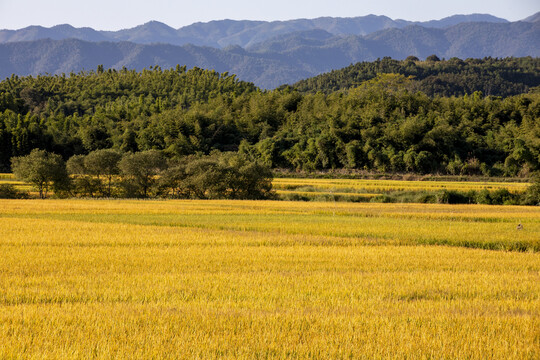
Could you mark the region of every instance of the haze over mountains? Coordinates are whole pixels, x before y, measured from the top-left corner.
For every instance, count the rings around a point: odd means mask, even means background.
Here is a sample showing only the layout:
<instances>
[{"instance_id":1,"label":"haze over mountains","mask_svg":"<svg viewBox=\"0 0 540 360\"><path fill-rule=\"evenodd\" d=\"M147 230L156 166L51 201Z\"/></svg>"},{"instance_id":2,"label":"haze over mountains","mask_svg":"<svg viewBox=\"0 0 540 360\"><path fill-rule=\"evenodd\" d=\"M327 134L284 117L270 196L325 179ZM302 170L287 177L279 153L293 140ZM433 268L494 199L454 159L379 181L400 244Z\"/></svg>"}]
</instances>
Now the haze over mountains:
<instances>
[{"instance_id":1,"label":"haze over mountains","mask_svg":"<svg viewBox=\"0 0 540 360\"><path fill-rule=\"evenodd\" d=\"M177 64L211 69L237 74L240 79L250 81L263 88L272 88L335 69L360 61L370 61L386 56L401 60L411 54L422 59L432 54L448 58L531 56L540 57L540 12L519 22L512 22L489 15L458 15L439 20L424 22L413 22L372 15L353 18L324 18L269 22L224 20L193 24L176 30L160 22L151 22L134 28L117 31L99 31L89 28L75 28L69 25L60 25L50 28L33 26L18 30L0 30L0 77L5 78L12 74L23 75L46 73L57 74L91 70L102 64L107 68L141 69L157 65L163 68L173 67Z\"/></svg>"},{"instance_id":2,"label":"haze over mountains","mask_svg":"<svg viewBox=\"0 0 540 360\"><path fill-rule=\"evenodd\" d=\"M347 18L338 18L326 17L314 19L304 19L268 22L264 21L245 21L225 20L213 21L206 23L197 23L177 29L156 21L152 21L134 28L115 31L99 31L89 28L75 28L68 24L59 25L49 28L38 26L32 26L17 30L0 30L0 43L23 41L30 41L49 38L55 40L74 38L91 42L104 41L128 41L141 44L163 43L175 45L181 45L190 44L222 48L231 45L237 45L244 47L281 35L294 32L318 29L324 30L335 35L365 35L378 31L390 28L403 28L410 25L417 25L436 28L443 28L465 22L482 22L507 23L507 20L488 15L474 14L472 15L457 15L442 19L425 22L414 22L402 20L393 20L385 16L370 15L361 17Z\"/></svg>"}]
</instances>

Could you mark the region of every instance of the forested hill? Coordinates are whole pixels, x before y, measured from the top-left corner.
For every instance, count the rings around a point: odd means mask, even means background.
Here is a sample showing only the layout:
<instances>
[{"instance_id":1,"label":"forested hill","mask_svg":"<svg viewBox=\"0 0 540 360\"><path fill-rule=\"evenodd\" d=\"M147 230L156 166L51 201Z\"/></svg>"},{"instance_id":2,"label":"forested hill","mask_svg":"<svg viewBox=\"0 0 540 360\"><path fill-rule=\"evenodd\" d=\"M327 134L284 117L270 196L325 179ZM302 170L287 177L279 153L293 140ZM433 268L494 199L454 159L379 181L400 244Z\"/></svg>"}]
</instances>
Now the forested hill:
<instances>
[{"instance_id":1,"label":"forested hill","mask_svg":"<svg viewBox=\"0 0 540 360\"><path fill-rule=\"evenodd\" d=\"M211 123L205 110L198 111L198 104L207 104L217 99L225 104L230 104L233 99L243 99L258 90L253 84L237 80L236 76L195 68L187 70L185 66L178 66L174 69L166 70L157 67L141 72L99 68L95 71L59 76L18 77L14 75L0 83L0 169L9 169L10 157L27 154L34 148L50 150L67 158L74 154L81 154L92 150L113 147L126 151L149 148L163 148L163 140L151 133L158 130L153 122L161 122L161 116L167 117L186 112L194 116L187 123L175 129L175 139L168 139L180 146L183 134L189 138L184 138L186 144L193 142L197 144L193 149L209 148L201 142L211 142L214 147L220 148L218 133L213 133L214 137L206 139L208 132L219 127L220 122ZM137 143L144 137L150 142L141 146ZM197 137L188 137L193 131Z\"/></svg>"},{"instance_id":2,"label":"forested hill","mask_svg":"<svg viewBox=\"0 0 540 360\"><path fill-rule=\"evenodd\" d=\"M273 89L283 84L288 84L362 61L371 61L388 56L397 59L404 59L411 55L424 59L433 54L449 59L453 57L466 58L540 56L540 22L495 23L491 22L466 22L443 28L425 27L417 25L387 29L365 35L343 34L333 27L320 29L300 28L268 37L269 32L263 37L255 36L244 49L238 45L221 48L163 43L140 44L133 41L85 41L73 38L56 40L44 39L29 41L14 41L21 39L33 39L32 36L10 37L8 42L0 44L0 78L5 78L15 74L20 76L44 74L59 74L94 69L100 64L119 70L123 67L139 70L153 66L168 68L180 64L236 74L240 79L252 82L261 88Z\"/></svg>"},{"instance_id":3,"label":"forested hill","mask_svg":"<svg viewBox=\"0 0 540 360\"><path fill-rule=\"evenodd\" d=\"M0 169L8 172L11 157L29 154L32 149L39 148L60 154L64 159L102 149L111 148L126 152L160 149L170 158L224 151L236 151L274 168L313 170L346 168L382 172L403 172L527 176L540 168L540 91L532 89L527 93L501 98L475 93L463 96L431 97L413 90L416 82L400 74L382 74L351 89L325 93L303 93L288 87L272 91L262 91L250 83L239 81L233 76L196 68L189 70L179 66L168 71L157 67L139 72L125 69L118 71L99 68L95 71L64 76L12 77L0 82Z\"/></svg>"},{"instance_id":4,"label":"forested hill","mask_svg":"<svg viewBox=\"0 0 540 360\"><path fill-rule=\"evenodd\" d=\"M502 59L492 58L462 60L457 58L442 61L435 56L429 57L427 61L421 61L417 58L412 56L402 61L386 58L372 62L360 62L342 69L297 82L293 87L299 91L306 92L314 92L321 91L327 93L343 89L353 88L365 81L373 79L379 74L395 73L414 77L414 90L423 92L431 96L460 96L480 91L485 95L492 95L505 97L527 92L530 88L540 85L540 58L506 58Z\"/></svg>"}]
</instances>

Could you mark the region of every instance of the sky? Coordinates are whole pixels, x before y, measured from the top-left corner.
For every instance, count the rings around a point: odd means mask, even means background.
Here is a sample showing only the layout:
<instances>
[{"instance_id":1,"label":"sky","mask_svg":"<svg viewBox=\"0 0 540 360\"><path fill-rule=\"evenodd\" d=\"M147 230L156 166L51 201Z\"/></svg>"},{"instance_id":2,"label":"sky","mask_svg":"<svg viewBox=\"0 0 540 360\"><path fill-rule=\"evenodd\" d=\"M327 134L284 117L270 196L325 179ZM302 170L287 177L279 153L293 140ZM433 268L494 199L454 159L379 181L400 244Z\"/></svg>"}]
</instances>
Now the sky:
<instances>
[{"instance_id":1,"label":"sky","mask_svg":"<svg viewBox=\"0 0 540 360\"><path fill-rule=\"evenodd\" d=\"M32 25L38 25L49 27L59 24L70 24L76 27L91 27L98 30L116 30L133 27L155 19L175 28L179 28L197 22L226 19L245 20L285 20L301 18L314 18L323 16L342 17L353 17L371 14L388 16L393 19L402 19L416 21L439 19L456 14L486 13L513 21L520 20L540 11L540 0L369 0L264 0L179 0L91 0L0 0L0 29L17 29Z\"/></svg>"}]
</instances>

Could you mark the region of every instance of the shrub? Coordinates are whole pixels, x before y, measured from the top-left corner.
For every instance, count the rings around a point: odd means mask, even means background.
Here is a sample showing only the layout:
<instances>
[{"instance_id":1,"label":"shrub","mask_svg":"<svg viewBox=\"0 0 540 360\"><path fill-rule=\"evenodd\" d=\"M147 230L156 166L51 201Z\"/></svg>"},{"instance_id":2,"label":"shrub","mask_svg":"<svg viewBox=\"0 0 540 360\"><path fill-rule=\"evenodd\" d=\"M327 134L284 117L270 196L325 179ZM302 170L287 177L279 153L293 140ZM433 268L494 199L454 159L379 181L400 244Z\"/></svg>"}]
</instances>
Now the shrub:
<instances>
[{"instance_id":1,"label":"shrub","mask_svg":"<svg viewBox=\"0 0 540 360\"><path fill-rule=\"evenodd\" d=\"M534 179L533 178L533 182L526 191L521 197L521 204L526 205L535 205L540 206L540 175L536 175Z\"/></svg>"},{"instance_id":2,"label":"shrub","mask_svg":"<svg viewBox=\"0 0 540 360\"><path fill-rule=\"evenodd\" d=\"M484 189L477 193L475 200L476 203L479 204L489 205L492 204L491 194L488 189Z\"/></svg>"},{"instance_id":3,"label":"shrub","mask_svg":"<svg viewBox=\"0 0 540 360\"><path fill-rule=\"evenodd\" d=\"M501 205L505 204L510 203L514 200L514 195L510 193L507 189L500 189L495 191L491 194L492 204L495 205Z\"/></svg>"},{"instance_id":4,"label":"shrub","mask_svg":"<svg viewBox=\"0 0 540 360\"><path fill-rule=\"evenodd\" d=\"M395 198L392 197L386 194L382 194L372 198L370 201L376 203L394 203L396 202Z\"/></svg>"},{"instance_id":5,"label":"shrub","mask_svg":"<svg viewBox=\"0 0 540 360\"><path fill-rule=\"evenodd\" d=\"M29 197L27 193L19 191L11 184L3 184L1 185L0 186L0 198L3 199L25 199Z\"/></svg>"},{"instance_id":6,"label":"shrub","mask_svg":"<svg viewBox=\"0 0 540 360\"><path fill-rule=\"evenodd\" d=\"M471 199L467 196L463 194L456 191L452 191L444 190L436 194L437 198L437 203L446 204L463 204L472 203Z\"/></svg>"}]
</instances>

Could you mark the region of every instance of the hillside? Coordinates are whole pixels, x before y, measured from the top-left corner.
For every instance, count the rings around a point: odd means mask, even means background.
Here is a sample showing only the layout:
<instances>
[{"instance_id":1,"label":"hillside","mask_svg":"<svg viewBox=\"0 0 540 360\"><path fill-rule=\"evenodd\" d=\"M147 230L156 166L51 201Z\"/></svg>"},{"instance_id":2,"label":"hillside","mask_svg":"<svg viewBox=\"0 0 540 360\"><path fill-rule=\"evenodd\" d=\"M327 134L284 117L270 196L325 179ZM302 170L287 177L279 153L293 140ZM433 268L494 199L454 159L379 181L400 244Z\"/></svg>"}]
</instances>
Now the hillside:
<instances>
[{"instance_id":1,"label":"hillside","mask_svg":"<svg viewBox=\"0 0 540 360\"><path fill-rule=\"evenodd\" d=\"M44 74L68 74L79 71L96 69L99 64L107 68L123 69L123 67L139 70L156 66L167 68L174 67L178 64L185 65L189 68L196 67L211 69L221 72L228 72L236 74L242 79L247 79L264 88L274 88L291 79L295 80L311 76L317 69L305 70L303 65L287 57L268 54L250 53L238 47L230 47L224 50L207 47L201 47L192 45L176 46L164 44L144 45L127 42L102 42L96 43L72 39L66 40L46 40L0 44L0 78L6 78L14 74L21 76Z\"/></svg>"},{"instance_id":2,"label":"hillside","mask_svg":"<svg viewBox=\"0 0 540 360\"><path fill-rule=\"evenodd\" d=\"M527 22L536 22L540 21L540 12L538 12L534 14L522 20L522 21Z\"/></svg>"},{"instance_id":3,"label":"hillside","mask_svg":"<svg viewBox=\"0 0 540 360\"><path fill-rule=\"evenodd\" d=\"M365 36L336 36L325 30L300 31L279 36L248 47L232 46L222 49L191 45L178 46L166 44L143 45L132 42L91 42L73 39L65 40L42 40L5 43L0 45L0 79L16 74L22 76L48 73L59 74L94 69L101 64L108 68L120 69L124 67L139 70L152 66L173 67L177 64L212 69L236 74L243 80L252 82L262 88L272 89L286 83L292 84L300 80L362 61L371 61L388 56L397 59L404 59L411 54L423 59L432 54L447 58L456 57L463 59L474 57L540 56L540 22L530 23L526 22L493 24L494 23L463 23L443 29L426 28L415 25L400 29L385 30Z\"/></svg>"},{"instance_id":4,"label":"hillside","mask_svg":"<svg viewBox=\"0 0 540 360\"><path fill-rule=\"evenodd\" d=\"M533 171L540 170L540 150L538 139L540 131L540 94L538 90L505 98L485 97L478 93L463 96L431 97L417 90L417 82L399 74L382 74L348 91L303 93L287 88L271 91L260 91L253 84L239 81L232 75L178 66L170 71L158 67L140 72L125 69L118 71L99 67L96 71L65 76L13 77L0 82L0 169L9 170L11 156L27 155L34 148L45 149L60 154L66 159L100 149L112 148L122 151L162 150L170 158L198 154L209 154L215 151L235 151L275 168L309 171L343 168L368 171L482 175L487 176L529 176ZM513 61L524 69L530 68L539 69L535 59L478 60L478 66L468 69L486 69L487 78L505 76L504 67ZM372 70L384 66L400 68L402 63L389 60L361 65ZM437 65L425 70L436 75ZM467 73L455 76L468 81ZM531 75L523 70L523 79ZM504 68L499 72L490 72L499 67Z\"/></svg>"},{"instance_id":5,"label":"hillside","mask_svg":"<svg viewBox=\"0 0 540 360\"><path fill-rule=\"evenodd\" d=\"M497 59L493 58L460 60L456 58L444 61L421 61L411 58L401 61L386 58L372 62L361 62L342 69L297 82L293 87L301 92L323 92L328 93L339 90L355 87L365 81L373 79L379 74L390 74L395 73L414 77L414 89L425 93L431 96L460 96L480 91L486 95L504 96L503 97L525 93L532 88L540 85L540 58L511 58Z\"/></svg>"}]
</instances>

